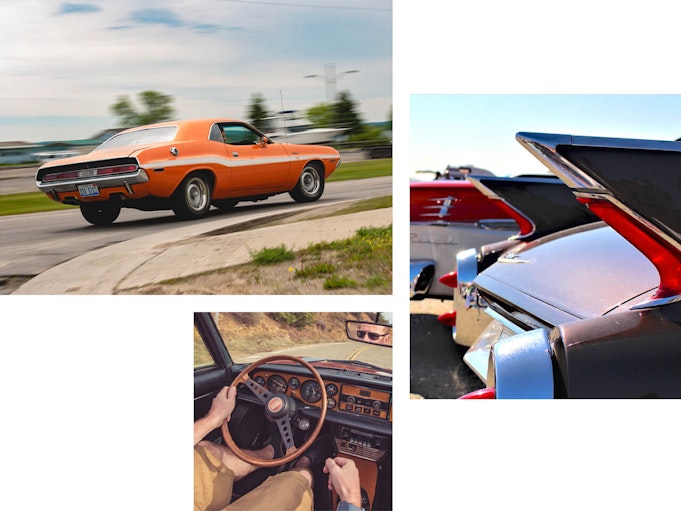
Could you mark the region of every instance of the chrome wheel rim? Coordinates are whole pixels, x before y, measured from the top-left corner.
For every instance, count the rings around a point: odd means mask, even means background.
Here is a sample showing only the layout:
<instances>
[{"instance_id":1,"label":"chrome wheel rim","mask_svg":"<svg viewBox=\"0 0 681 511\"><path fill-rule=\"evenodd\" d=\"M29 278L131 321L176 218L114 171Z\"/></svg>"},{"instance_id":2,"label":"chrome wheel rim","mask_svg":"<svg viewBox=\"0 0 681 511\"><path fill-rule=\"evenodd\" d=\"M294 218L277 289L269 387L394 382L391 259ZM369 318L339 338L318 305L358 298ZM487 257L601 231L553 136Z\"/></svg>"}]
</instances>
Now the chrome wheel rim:
<instances>
[{"instance_id":1,"label":"chrome wheel rim","mask_svg":"<svg viewBox=\"0 0 681 511\"><path fill-rule=\"evenodd\" d=\"M301 177L301 188L304 193L309 196L313 196L319 191L321 184L321 180L319 175L316 169L312 167L308 167L303 170Z\"/></svg>"},{"instance_id":2,"label":"chrome wheel rim","mask_svg":"<svg viewBox=\"0 0 681 511\"><path fill-rule=\"evenodd\" d=\"M202 211L206 206L209 200L208 193L208 189L207 185L203 179L194 176L187 184L185 195L187 204L193 211Z\"/></svg>"}]
</instances>

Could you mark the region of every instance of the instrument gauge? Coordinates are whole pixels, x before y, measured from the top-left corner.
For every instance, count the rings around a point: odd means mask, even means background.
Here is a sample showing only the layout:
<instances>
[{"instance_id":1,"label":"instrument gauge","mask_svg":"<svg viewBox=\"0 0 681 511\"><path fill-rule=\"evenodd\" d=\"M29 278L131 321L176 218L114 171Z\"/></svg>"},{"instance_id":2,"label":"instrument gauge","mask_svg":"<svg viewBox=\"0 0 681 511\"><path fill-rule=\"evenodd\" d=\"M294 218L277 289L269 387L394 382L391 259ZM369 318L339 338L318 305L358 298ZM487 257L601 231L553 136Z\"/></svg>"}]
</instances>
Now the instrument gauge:
<instances>
[{"instance_id":1,"label":"instrument gauge","mask_svg":"<svg viewBox=\"0 0 681 511\"><path fill-rule=\"evenodd\" d=\"M279 375L275 374L270 376L267 380L267 388L270 392L275 393L282 394L286 392L287 388L287 384L284 378Z\"/></svg>"},{"instance_id":2,"label":"instrument gauge","mask_svg":"<svg viewBox=\"0 0 681 511\"><path fill-rule=\"evenodd\" d=\"M301 395L305 401L311 403L315 403L321 400L322 394L321 387L317 381L311 380L306 380L301 387Z\"/></svg>"},{"instance_id":3,"label":"instrument gauge","mask_svg":"<svg viewBox=\"0 0 681 511\"><path fill-rule=\"evenodd\" d=\"M288 384L291 389L295 390L299 388L300 386L300 382L298 378L296 377L292 377L288 380Z\"/></svg>"},{"instance_id":4,"label":"instrument gauge","mask_svg":"<svg viewBox=\"0 0 681 511\"><path fill-rule=\"evenodd\" d=\"M325 387L326 387L326 391L328 396L333 396L337 395L338 391L338 388L336 384L332 383L328 383Z\"/></svg>"},{"instance_id":5,"label":"instrument gauge","mask_svg":"<svg viewBox=\"0 0 681 511\"><path fill-rule=\"evenodd\" d=\"M254 379L255 383L263 387L267 386L266 385L265 379L261 376L256 376Z\"/></svg>"},{"instance_id":6,"label":"instrument gauge","mask_svg":"<svg viewBox=\"0 0 681 511\"><path fill-rule=\"evenodd\" d=\"M330 397L328 397L327 400L327 407L328 409L332 409L335 408L336 404L336 400L334 398Z\"/></svg>"}]
</instances>

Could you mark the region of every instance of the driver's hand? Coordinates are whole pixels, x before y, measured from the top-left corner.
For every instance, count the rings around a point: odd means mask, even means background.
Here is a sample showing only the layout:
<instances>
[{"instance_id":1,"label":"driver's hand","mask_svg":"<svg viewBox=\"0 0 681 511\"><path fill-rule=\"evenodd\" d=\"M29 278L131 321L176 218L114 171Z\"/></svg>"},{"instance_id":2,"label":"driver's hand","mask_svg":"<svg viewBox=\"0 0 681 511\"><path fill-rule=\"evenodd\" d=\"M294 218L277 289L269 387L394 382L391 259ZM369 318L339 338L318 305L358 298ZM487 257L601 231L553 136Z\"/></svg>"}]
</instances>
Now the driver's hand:
<instances>
[{"instance_id":1,"label":"driver's hand","mask_svg":"<svg viewBox=\"0 0 681 511\"><path fill-rule=\"evenodd\" d=\"M207 416L218 428L224 421L229 421L232 413L236 405L236 387L223 387L213 400L212 404Z\"/></svg>"},{"instance_id":2,"label":"driver's hand","mask_svg":"<svg viewBox=\"0 0 681 511\"><path fill-rule=\"evenodd\" d=\"M329 490L335 490L341 500L361 508L361 490L359 476L359 472L354 462L350 459L339 457L335 458L327 458L323 469L324 473L329 473L328 486Z\"/></svg>"}]
</instances>

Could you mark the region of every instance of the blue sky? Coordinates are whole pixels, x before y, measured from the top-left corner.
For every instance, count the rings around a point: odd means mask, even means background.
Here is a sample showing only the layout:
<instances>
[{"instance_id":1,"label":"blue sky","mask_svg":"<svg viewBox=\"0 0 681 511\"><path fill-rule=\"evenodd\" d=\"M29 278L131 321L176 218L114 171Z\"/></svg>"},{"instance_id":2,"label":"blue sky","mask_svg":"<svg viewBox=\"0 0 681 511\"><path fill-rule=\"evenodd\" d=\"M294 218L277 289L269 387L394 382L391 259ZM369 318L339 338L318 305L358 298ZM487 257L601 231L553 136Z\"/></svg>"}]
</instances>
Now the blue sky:
<instances>
[{"instance_id":1,"label":"blue sky","mask_svg":"<svg viewBox=\"0 0 681 511\"><path fill-rule=\"evenodd\" d=\"M530 172L546 172L546 168L515 141L515 134L520 131L631 138L674 140L681 137L681 95L609 94L515 94L478 95L474 94L421 94L410 96L410 128L411 170L442 170L449 164L457 166L469 164L488 169L500 175L513 175Z\"/></svg>"},{"instance_id":2,"label":"blue sky","mask_svg":"<svg viewBox=\"0 0 681 511\"><path fill-rule=\"evenodd\" d=\"M177 1L135 0L64 2L45 0L4 0L0 5L0 67L3 75L0 85L0 141L16 140L37 141L61 138L85 138L97 131L116 125L108 109L120 94L134 98L141 91L150 89L173 95L179 118L218 116L243 118L253 93L263 93L270 111L285 109L304 109L327 100L323 76L326 64L335 64L337 89L350 91L366 121L386 121L392 107L392 13L390 0L374 0L368 4L362 0L301 0L295 3L284 0L181 0ZM344 74L353 69L360 73ZM303 78L315 74L320 78Z\"/></svg>"}]
</instances>

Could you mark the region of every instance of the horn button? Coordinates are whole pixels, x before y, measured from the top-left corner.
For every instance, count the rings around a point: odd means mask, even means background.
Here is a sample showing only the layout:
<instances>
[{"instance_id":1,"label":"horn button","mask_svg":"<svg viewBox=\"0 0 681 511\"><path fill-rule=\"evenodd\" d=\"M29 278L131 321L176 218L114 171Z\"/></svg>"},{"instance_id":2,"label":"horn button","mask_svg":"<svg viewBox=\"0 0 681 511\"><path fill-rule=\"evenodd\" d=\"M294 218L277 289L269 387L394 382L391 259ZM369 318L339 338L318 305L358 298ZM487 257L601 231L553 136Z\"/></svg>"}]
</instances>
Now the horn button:
<instances>
[{"instance_id":1,"label":"horn button","mask_svg":"<svg viewBox=\"0 0 681 511\"><path fill-rule=\"evenodd\" d=\"M272 395L267 401L265 407L266 414L273 419L279 419L285 416L291 412L295 411L295 406L294 402L290 397L283 395Z\"/></svg>"}]
</instances>

